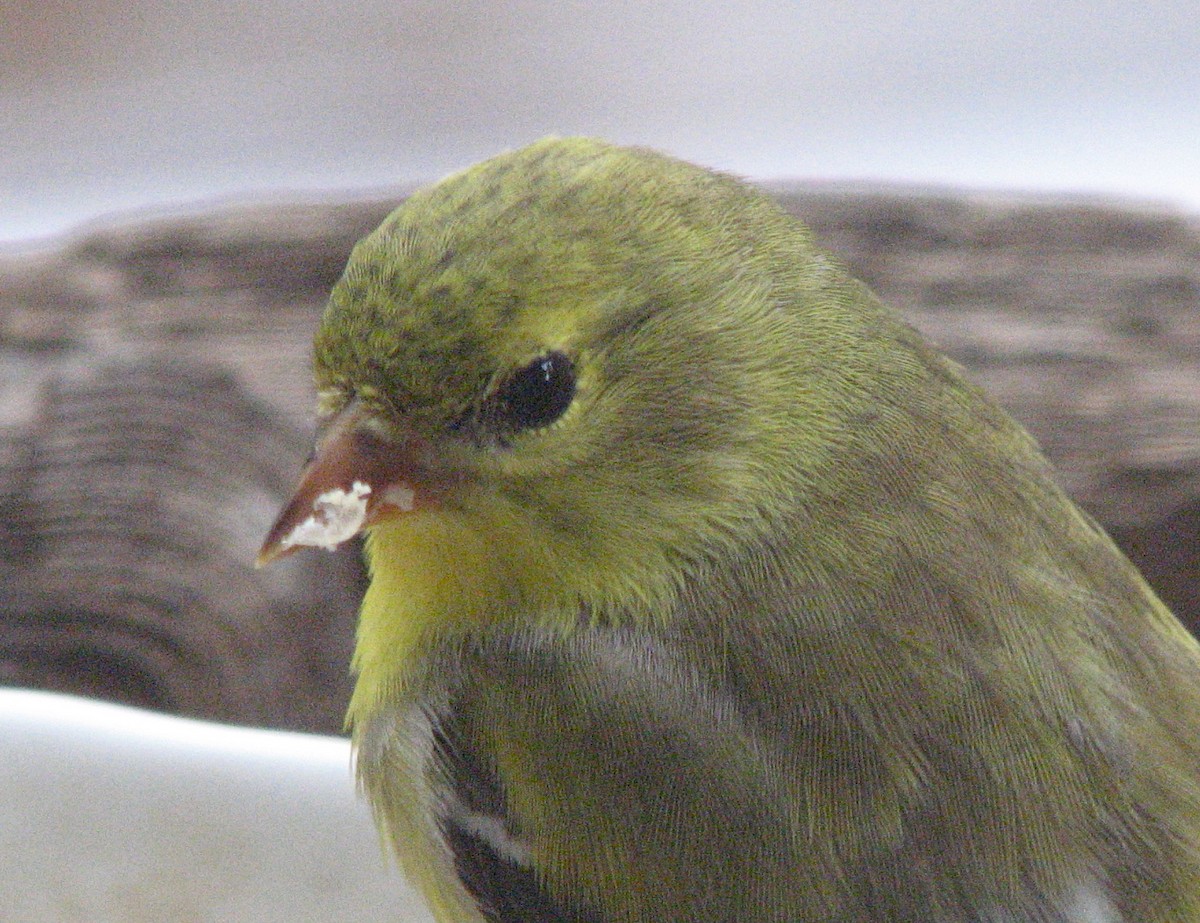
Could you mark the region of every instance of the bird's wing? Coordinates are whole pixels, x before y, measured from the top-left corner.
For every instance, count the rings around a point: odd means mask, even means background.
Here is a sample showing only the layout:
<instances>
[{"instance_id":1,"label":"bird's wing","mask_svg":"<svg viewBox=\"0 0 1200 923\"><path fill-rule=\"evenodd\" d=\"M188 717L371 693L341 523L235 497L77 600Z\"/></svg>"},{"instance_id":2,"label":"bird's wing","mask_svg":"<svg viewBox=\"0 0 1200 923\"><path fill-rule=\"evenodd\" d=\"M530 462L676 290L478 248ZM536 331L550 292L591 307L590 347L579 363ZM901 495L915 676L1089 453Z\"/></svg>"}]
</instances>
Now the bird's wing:
<instances>
[{"instance_id":1,"label":"bird's wing","mask_svg":"<svg viewBox=\"0 0 1200 923\"><path fill-rule=\"evenodd\" d=\"M433 725L433 739L448 790L443 792L439 826L461 882L474 899L487 923L604 923L604 917L595 910L555 898L549 893L531 860L529 845L515 829L504 802L502 782L494 768L478 751L477 743L466 730L461 713L451 710L442 714Z\"/></svg>"}]
</instances>

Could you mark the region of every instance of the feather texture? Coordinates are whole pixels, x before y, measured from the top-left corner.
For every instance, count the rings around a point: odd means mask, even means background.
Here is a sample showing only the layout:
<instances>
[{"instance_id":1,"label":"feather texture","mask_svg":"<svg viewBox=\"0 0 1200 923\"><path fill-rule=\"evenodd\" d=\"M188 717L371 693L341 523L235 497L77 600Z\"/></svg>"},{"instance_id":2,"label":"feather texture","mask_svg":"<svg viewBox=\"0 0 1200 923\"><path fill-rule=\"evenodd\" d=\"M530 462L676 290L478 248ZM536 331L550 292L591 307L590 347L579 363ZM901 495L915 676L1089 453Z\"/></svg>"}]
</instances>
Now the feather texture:
<instances>
[{"instance_id":1,"label":"feather texture","mask_svg":"<svg viewBox=\"0 0 1200 923\"><path fill-rule=\"evenodd\" d=\"M373 580L362 609L351 714L361 779L386 835L444 923L543 921L623 923L866 923L1178 923L1200 919L1200 650L1103 532L1063 494L1030 437L844 271L764 195L729 178L649 152L578 139L550 140L484 163L414 196L356 249L317 335L315 369L328 414L365 414L375 438L428 446L404 477L437 503L373 523L367 541ZM518 373L527 394L530 367L576 377L499 431L495 398Z\"/></svg>"}]
</instances>

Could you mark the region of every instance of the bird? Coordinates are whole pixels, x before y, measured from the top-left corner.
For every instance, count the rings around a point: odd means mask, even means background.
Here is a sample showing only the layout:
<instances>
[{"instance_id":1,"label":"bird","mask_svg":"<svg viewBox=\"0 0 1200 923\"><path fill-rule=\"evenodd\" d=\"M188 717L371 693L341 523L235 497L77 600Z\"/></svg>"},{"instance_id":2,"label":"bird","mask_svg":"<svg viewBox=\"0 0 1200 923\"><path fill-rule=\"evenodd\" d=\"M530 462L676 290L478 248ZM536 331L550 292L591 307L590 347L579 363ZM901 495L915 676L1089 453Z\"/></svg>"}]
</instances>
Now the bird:
<instances>
[{"instance_id":1,"label":"bird","mask_svg":"<svg viewBox=\"0 0 1200 923\"><path fill-rule=\"evenodd\" d=\"M260 565L310 544L334 547L362 531L370 578L358 620L348 716L358 778L385 841L440 923L1173 923L1200 920L1200 648L1096 522L1068 498L1031 435L815 241L812 232L753 184L649 149L557 136L496 156L416 192L354 248L313 338L318 427L315 451L262 547Z\"/></svg>"}]
</instances>

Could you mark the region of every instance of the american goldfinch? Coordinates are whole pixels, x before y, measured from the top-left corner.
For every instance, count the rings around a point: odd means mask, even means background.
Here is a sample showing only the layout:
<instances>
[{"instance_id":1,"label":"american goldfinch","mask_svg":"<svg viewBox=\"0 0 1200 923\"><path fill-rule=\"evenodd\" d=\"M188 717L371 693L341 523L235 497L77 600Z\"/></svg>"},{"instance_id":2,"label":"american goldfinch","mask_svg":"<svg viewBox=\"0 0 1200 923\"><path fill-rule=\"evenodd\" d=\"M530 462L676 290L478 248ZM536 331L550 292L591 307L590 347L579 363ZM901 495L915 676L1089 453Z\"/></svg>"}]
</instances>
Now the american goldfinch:
<instances>
[{"instance_id":1,"label":"american goldfinch","mask_svg":"<svg viewBox=\"0 0 1200 923\"><path fill-rule=\"evenodd\" d=\"M581 139L550 139L479 164L414 195L355 248L314 339L321 435L296 493L267 537L260 561L305 544L336 544L365 527L371 581L360 612L349 713L360 779L382 830L441 923L861 923L1159 923L1200 920L1200 650L1102 530L1062 493L1031 437L841 267L766 195L734 179L651 152Z\"/></svg>"}]
</instances>

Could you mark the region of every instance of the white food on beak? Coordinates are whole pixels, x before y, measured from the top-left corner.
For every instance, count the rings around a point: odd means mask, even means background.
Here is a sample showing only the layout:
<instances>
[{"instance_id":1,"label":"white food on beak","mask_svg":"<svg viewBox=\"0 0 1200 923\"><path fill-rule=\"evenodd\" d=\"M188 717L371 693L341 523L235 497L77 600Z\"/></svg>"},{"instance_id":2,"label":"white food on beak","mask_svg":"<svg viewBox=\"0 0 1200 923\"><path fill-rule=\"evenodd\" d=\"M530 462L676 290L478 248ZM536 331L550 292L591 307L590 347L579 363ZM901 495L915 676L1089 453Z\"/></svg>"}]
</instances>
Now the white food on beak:
<instances>
[{"instance_id":1,"label":"white food on beak","mask_svg":"<svg viewBox=\"0 0 1200 923\"><path fill-rule=\"evenodd\" d=\"M367 512L367 496L371 491L370 485L360 481L355 481L348 492L339 488L322 493L313 502L313 514L298 525L280 542L284 549L297 545L320 547L331 551L358 533L362 526Z\"/></svg>"}]
</instances>

